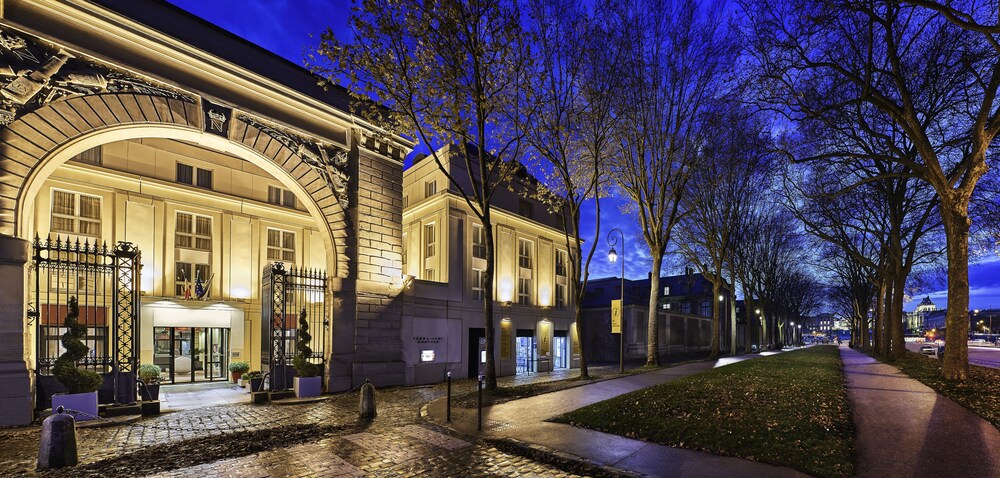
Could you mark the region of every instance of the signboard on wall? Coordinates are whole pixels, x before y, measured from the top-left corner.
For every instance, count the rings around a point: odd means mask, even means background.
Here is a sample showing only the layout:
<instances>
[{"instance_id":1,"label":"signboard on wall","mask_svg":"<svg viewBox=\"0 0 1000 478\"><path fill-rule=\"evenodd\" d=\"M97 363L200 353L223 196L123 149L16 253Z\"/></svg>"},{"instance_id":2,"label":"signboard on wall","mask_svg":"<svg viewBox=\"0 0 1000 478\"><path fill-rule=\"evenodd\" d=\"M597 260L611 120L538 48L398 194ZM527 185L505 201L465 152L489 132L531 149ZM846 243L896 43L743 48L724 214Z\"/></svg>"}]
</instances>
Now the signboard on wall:
<instances>
[{"instance_id":1,"label":"signboard on wall","mask_svg":"<svg viewBox=\"0 0 1000 478\"><path fill-rule=\"evenodd\" d=\"M542 321L539 326L539 340L538 344L540 357L549 357L552 329L552 324L546 321Z\"/></svg>"},{"instance_id":2,"label":"signboard on wall","mask_svg":"<svg viewBox=\"0 0 1000 478\"><path fill-rule=\"evenodd\" d=\"M512 324L509 320L501 321L500 353L500 358L503 360L507 360L511 359L511 334Z\"/></svg>"},{"instance_id":3,"label":"signboard on wall","mask_svg":"<svg viewBox=\"0 0 1000 478\"><path fill-rule=\"evenodd\" d=\"M622 300L612 300L611 307L611 333L616 334L621 334L622 314Z\"/></svg>"}]
</instances>

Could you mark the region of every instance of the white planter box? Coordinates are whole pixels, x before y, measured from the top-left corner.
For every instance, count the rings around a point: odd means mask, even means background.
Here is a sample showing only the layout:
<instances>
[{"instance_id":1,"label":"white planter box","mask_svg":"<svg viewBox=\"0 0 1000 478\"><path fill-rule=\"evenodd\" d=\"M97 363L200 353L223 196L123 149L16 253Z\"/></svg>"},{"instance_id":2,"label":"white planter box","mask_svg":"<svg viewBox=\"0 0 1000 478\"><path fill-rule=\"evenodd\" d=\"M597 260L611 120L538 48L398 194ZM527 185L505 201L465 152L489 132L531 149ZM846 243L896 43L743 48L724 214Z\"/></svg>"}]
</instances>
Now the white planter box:
<instances>
[{"instance_id":1,"label":"white planter box","mask_svg":"<svg viewBox=\"0 0 1000 478\"><path fill-rule=\"evenodd\" d=\"M56 394L52 396L52 409L55 414L58 407L62 406L67 410L75 410L83 413L75 415L75 419L78 421L92 420L97 418L98 414L98 396L96 391L92 392L76 394Z\"/></svg>"},{"instance_id":2,"label":"white planter box","mask_svg":"<svg viewBox=\"0 0 1000 478\"><path fill-rule=\"evenodd\" d=\"M313 397L321 395L322 391L322 377L316 376L318 377L294 377L293 382L293 387L296 397L300 398L309 397Z\"/></svg>"}]
</instances>

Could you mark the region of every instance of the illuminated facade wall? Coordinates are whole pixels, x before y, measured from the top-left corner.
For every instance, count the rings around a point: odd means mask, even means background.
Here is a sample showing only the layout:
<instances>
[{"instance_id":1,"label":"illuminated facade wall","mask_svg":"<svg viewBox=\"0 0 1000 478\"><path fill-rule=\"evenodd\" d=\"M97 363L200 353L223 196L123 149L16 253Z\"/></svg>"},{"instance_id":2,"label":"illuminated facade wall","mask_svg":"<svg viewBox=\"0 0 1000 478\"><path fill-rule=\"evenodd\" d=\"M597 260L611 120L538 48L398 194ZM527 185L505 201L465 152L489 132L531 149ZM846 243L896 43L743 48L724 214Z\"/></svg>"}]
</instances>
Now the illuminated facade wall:
<instances>
[{"instance_id":1,"label":"illuminated facade wall","mask_svg":"<svg viewBox=\"0 0 1000 478\"><path fill-rule=\"evenodd\" d=\"M419 376L421 368L432 370L423 381L430 381L448 369L458 376L471 375L469 361L475 344L470 347L470 329L482 329L481 275L485 272L485 246L480 223L464 200L431 158L423 158L405 171L403 179L403 214L404 274L415 279L406 299L420 306L404 311L404 339L409 363L416 363L410 372ZM503 185L496 193L492 215L497 266L494 289L498 374L509 375L521 371L548 371L556 368L578 366L578 353L574 357L573 320L574 301L569 295L569 267L564 235L559 217L549 212L543 204L519 195L532 184L531 179L521 175L510 189ZM455 177L466 177L464 160L457 156L446 163ZM434 349L436 358L434 363L419 363L419 353ZM524 348L529 334L532 346Z\"/></svg>"}]
</instances>

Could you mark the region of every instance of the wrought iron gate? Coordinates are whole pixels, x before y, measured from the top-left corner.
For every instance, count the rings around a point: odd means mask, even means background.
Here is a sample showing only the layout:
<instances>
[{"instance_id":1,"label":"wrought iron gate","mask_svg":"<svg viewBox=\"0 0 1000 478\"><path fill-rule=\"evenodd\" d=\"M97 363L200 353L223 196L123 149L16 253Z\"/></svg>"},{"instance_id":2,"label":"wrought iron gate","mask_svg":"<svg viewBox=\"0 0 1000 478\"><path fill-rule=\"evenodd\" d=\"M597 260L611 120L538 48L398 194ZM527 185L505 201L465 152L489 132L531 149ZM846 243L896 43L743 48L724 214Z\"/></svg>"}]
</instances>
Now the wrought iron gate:
<instances>
[{"instance_id":1,"label":"wrought iron gate","mask_svg":"<svg viewBox=\"0 0 1000 478\"><path fill-rule=\"evenodd\" d=\"M36 236L33 247L34 285L35 299L28 316L36 325L36 373L44 377L51 376L54 363L62 351L60 341L69 298L74 296L78 299L80 314L79 321L88 328L85 343L90 349L89 355L80 362L80 366L102 374L111 374L113 386L113 403L135 403L140 308L138 292L141 252L130 242L118 242L113 249L94 243L47 238L43 241ZM40 383L39 387L40 403L46 403L53 392Z\"/></svg>"},{"instance_id":2,"label":"wrought iron gate","mask_svg":"<svg viewBox=\"0 0 1000 478\"><path fill-rule=\"evenodd\" d=\"M325 359L325 347L329 322L327 315L327 276L322 270L291 267L286 270L282 262L274 262L264 268L262 278L262 299L261 370L269 372L271 391L290 389L294 374L290 370L292 359L296 356L299 318L301 311L305 311L311 337L310 346L312 353L309 358L311 363L323 364Z\"/></svg>"}]
</instances>

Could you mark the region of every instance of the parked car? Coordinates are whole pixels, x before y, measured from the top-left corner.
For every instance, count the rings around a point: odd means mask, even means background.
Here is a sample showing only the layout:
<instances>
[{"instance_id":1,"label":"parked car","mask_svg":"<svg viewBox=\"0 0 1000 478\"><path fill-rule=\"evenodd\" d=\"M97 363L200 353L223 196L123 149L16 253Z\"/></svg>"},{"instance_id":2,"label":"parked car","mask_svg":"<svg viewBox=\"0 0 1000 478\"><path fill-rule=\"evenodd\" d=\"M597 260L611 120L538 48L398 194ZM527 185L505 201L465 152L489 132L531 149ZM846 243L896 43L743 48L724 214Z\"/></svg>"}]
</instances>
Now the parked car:
<instances>
[{"instance_id":1,"label":"parked car","mask_svg":"<svg viewBox=\"0 0 1000 478\"><path fill-rule=\"evenodd\" d=\"M944 349L944 345L931 342L929 343L924 343L920 348L920 353L926 355L935 356L939 356L943 354Z\"/></svg>"}]
</instances>

